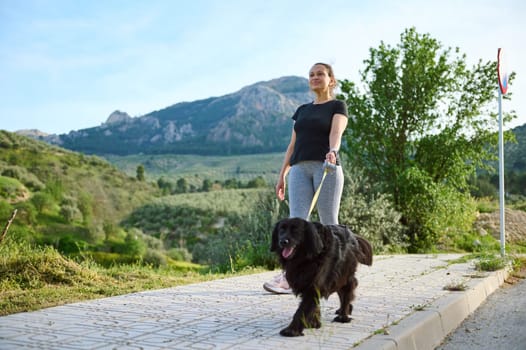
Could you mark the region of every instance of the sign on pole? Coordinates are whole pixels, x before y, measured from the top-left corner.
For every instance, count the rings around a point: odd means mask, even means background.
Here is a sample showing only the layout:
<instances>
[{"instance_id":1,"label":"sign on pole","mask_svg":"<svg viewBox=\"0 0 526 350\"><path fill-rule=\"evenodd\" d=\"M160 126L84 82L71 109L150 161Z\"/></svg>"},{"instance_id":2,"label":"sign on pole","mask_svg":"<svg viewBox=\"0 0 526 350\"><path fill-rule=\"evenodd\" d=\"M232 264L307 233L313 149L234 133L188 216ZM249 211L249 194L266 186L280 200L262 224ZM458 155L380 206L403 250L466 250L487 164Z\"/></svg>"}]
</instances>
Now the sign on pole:
<instances>
[{"instance_id":1,"label":"sign on pole","mask_svg":"<svg viewBox=\"0 0 526 350\"><path fill-rule=\"evenodd\" d=\"M505 59L502 48L498 48L498 52L497 71L498 75L500 91L502 95L506 94L508 89L508 74Z\"/></svg>"},{"instance_id":2,"label":"sign on pole","mask_svg":"<svg viewBox=\"0 0 526 350\"><path fill-rule=\"evenodd\" d=\"M504 154L503 127L502 104L502 95L506 94L508 89L508 75L503 54L503 50L499 47L497 58L497 71L499 83L499 96L498 100L499 112L499 196L500 218L500 252L503 257L505 254L505 212L504 189Z\"/></svg>"}]
</instances>

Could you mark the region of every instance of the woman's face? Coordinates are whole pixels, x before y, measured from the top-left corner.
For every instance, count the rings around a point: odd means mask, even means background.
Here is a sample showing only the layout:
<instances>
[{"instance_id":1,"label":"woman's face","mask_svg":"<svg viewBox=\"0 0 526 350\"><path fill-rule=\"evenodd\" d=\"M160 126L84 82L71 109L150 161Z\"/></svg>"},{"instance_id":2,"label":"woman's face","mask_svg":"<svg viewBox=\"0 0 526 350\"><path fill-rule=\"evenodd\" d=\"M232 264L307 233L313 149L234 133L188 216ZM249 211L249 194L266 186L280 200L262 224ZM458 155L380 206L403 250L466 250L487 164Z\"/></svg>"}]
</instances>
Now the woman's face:
<instances>
[{"instance_id":1,"label":"woman's face","mask_svg":"<svg viewBox=\"0 0 526 350\"><path fill-rule=\"evenodd\" d=\"M309 73L309 85L311 89L316 92L322 92L329 89L330 86L332 86L333 80L329 75L328 71L326 67L322 65L314 65L311 69Z\"/></svg>"}]
</instances>

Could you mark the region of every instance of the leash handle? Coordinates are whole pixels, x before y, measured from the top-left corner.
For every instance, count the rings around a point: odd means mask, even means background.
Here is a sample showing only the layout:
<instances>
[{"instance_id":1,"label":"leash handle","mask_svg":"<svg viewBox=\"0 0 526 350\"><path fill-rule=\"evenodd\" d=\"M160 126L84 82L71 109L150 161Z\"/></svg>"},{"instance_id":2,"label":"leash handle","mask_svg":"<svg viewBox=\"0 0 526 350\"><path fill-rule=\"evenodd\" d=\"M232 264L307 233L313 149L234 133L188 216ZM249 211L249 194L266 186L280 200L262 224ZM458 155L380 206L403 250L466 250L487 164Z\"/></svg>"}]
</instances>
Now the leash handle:
<instances>
[{"instance_id":1,"label":"leash handle","mask_svg":"<svg viewBox=\"0 0 526 350\"><path fill-rule=\"evenodd\" d=\"M320 194L323 183L327 174L327 173L335 171L337 169L337 165L329 162L326 159L323 164L323 168L324 170L322 178L318 187L313 197L310 208L308 213L307 218L309 218Z\"/></svg>"},{"instance_id":2,"label":"leash handle","mask_svg":"<svg viewBox=\"0 0 526 350\"><path fill-rule=\"evenodd\" d=\"M329 171L330 172L335 171L337 168L337 164L330 163L326 159L323 165L324 169Z\"/></svg>"}]
</instances>

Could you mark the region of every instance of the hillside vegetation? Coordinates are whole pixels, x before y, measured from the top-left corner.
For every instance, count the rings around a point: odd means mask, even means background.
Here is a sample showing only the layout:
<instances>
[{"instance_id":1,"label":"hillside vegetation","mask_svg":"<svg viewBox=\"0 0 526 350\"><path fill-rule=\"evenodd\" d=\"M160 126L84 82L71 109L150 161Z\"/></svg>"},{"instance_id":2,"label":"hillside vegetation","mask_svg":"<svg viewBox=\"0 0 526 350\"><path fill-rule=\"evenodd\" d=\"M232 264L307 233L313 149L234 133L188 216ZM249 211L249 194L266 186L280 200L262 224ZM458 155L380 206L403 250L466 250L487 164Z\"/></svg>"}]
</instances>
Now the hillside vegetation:
<instances>
[{"instance_id":1,"label":"hillside vegetation","mask_svg":"<svg viewBox=\"0 0 526 350\"><path fill-rule=\"evenodd\" d=\"M142 181L127 175L103 159L69 151L5 131L0 131L0 226L5 227L0 239L0 306L1 314L32 310L58 304L155 288L160 288L221 277L226 272L254 271L251 266L275 267L276 262L268 251L269 228L280 214L280 207L275 201L269 188L219 190L206 193L189 193L161 197L161 191L156 182ZM12 218L10 226L5 225Z\"/></svg>"},{"instance_id":2,"label":"hillside vegetation","mask_svg":"<svg viewBox=\"0 0 526 350\"><path fill-rule=\"evenodd\" d=\"M217 156L165 154L159 155L145 155L139 154L126 156L104 155L105 159L130 176L135 176L138 165L143 165L145 169L145 175L148 180L155 181L162 177L174 180L185 178L190 185L200 187L205 179L216 181L225 181L229 179L235 179L243 182L247 182L257 177L262 177L269 185L276 182L279 171L283 158L284 151L277 153L231 156Z\"/></svg>"},{"instance_id":3,"label":"hillside vegetation","mask_svg":"<svg viewBox=\"0 0 526 350\"><path fill-rule=\"evenodd\" d=\"M214 235L224 235L235 228L239 229L243 221L242 216L248 215L259 206L266 206L272 194L268 187L247 189L223 189L218 181L210 188L211 192L185 193L161 197L162 193L156 181L139 181L135 177L127 175L103 159L72 152L18 135L2 131L0 135L0 146L2 150L0 157L0 219L7 220L14 209L19 210L10 230L10 235L35 244L52 246L64 254L80 259L88 258L105 266L120 263L140 263L158 266L170 265L177 261L192 261L221 266L231 263L232 247L225 247L225 255L219 260L211 260L209 255L203 253L199 259L191 256L197 243L205 249ZM273 219L277 214L276 210L267 210L266 230L260 232L266 235Z\"/></svg>"}]
</instances>

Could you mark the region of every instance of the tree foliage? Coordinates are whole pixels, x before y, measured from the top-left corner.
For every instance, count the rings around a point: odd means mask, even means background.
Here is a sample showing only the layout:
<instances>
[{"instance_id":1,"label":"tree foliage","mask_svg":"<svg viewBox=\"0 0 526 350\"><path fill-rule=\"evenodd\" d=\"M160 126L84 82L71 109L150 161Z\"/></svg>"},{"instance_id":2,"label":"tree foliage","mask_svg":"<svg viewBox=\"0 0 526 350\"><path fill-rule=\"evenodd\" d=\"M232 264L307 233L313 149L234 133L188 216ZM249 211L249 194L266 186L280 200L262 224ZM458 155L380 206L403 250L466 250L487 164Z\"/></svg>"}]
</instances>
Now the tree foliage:
<instances>
[{"instance_id":1,"label":"tree foliage","mask_svg":"<svg viewBox=\"0 0 526 350\"><path fill-rule=\"evenodd\" d=\"M497 139L496 130L498 118L496 111L497 93L496 61L480 62L468 68L465 55L461 54L459 49L443 48L441 44L427 34L419 34L413 27L402 32L400 43L393 47L382 42L378 48L371 48L369 58L364 61L366 67L361 73L362 86L345 79L341 84L342 98L347 102L350 115L345 151L352 162L366 170L367 176L385 192L391 195L396 207L402 214L402 221L407 227L413 250L426 249L438 241L440 234L456 223L449 220L442 222L438 219L457 217L469 220L472 216L461 215L462 206L444 204L450 201L468 202L467 194L469 180L477 168L485 166L484 160L494 159L496 155ZM513 111L505 116L506 122L515 117ZM509 83L515 77L512 72Z\"/></svg>"},{"instance_id":2,"label":"tree foliage","mask_svg":"<svg viewBox=\"0 0 526 350\"><path fill-rule=\"evenodd\" d=\"M141 181L145 181L145 169L143 165L141 164L137 166L136 172L136 176L137 180Z\"/></svg>"}]
</instances>

